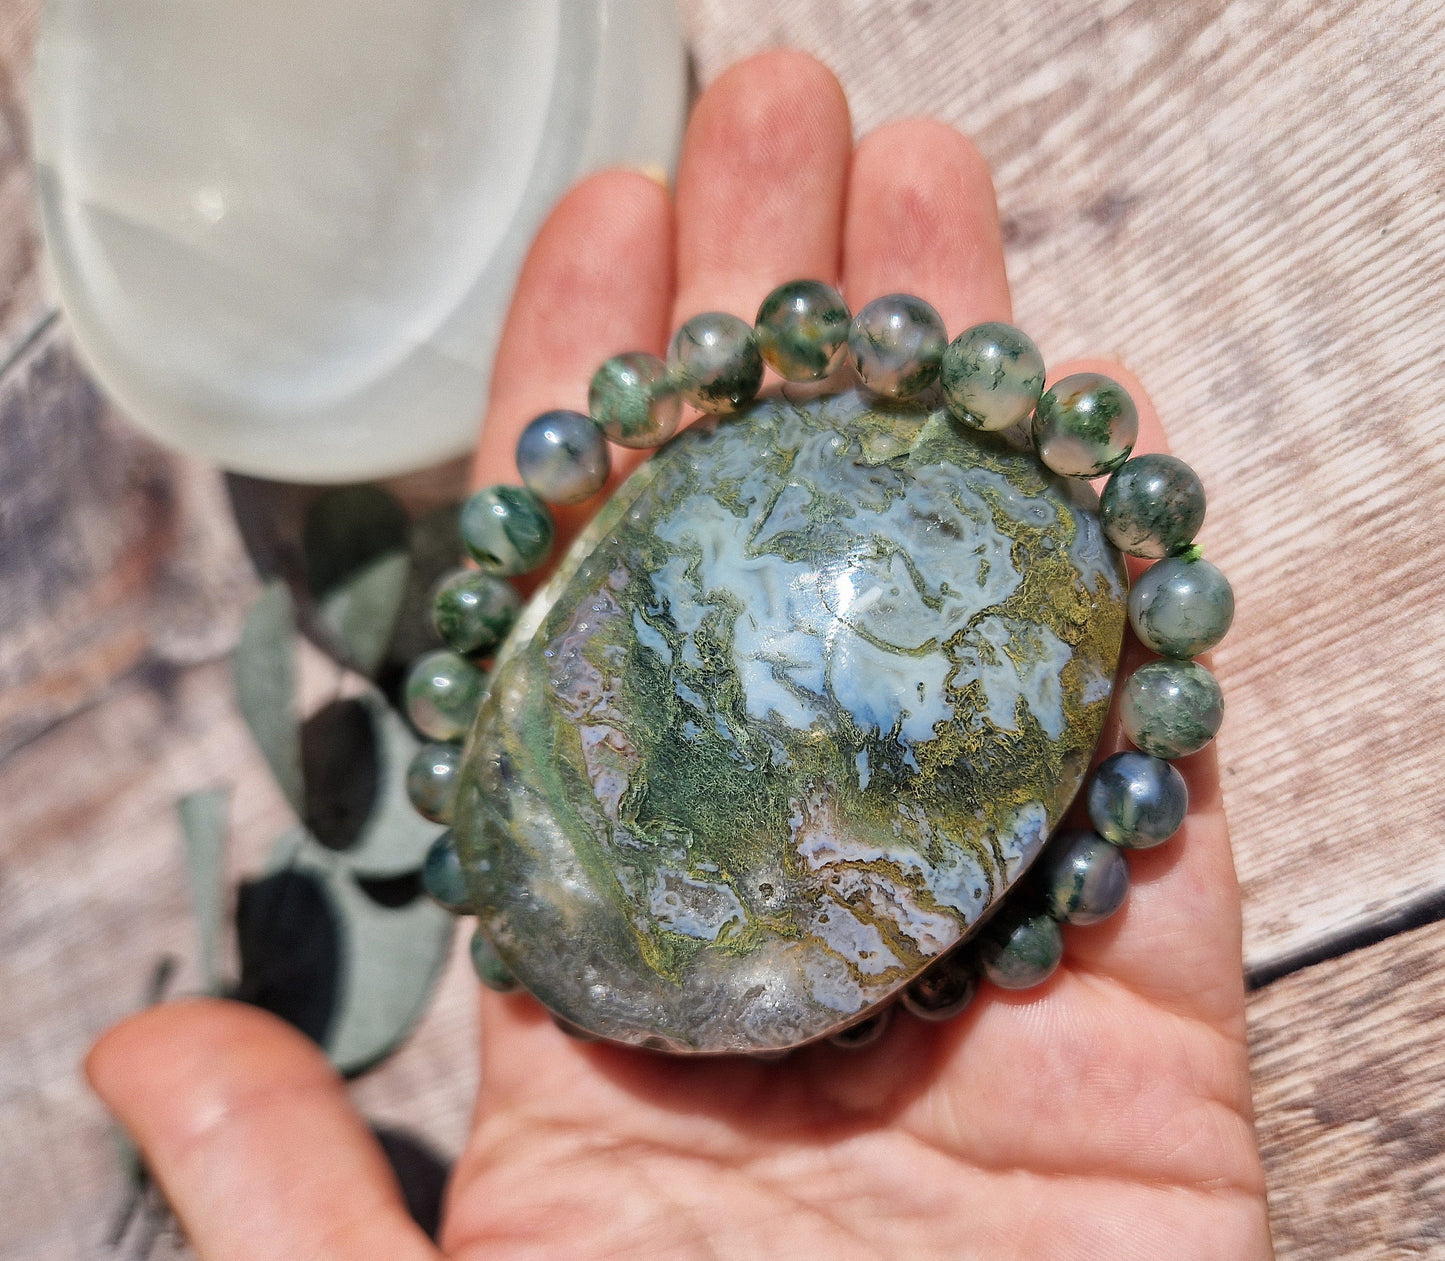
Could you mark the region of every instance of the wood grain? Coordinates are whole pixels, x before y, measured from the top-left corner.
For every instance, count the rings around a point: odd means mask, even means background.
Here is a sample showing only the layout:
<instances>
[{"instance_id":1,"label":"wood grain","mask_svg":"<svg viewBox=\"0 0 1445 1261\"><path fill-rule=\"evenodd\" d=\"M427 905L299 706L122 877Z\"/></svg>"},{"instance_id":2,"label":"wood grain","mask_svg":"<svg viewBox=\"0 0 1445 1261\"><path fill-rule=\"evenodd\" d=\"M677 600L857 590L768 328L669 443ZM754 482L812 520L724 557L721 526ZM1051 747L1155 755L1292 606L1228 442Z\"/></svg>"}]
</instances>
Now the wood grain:
<instances>
[{"instance_id":1,"label":"wood grain","mask_svg":"<svg viewBox=\"0 0 1445 1261\"><path fill-rule=\"evenodd\" d=\"M831 65L848 88L859 132L902 114L935 114L972 134L995 169L1018 319L1052 361L1098 352L1123 357L1151 390L1179 454L1200 470L1211 500L1202 542L1236 585L1237 626L1215 655L1230 707L1221 741L1227 802L1245 894L1247 958L1263 968L1327 933L1445 885L1445 850L1437 841L1445 788L1435 768L1445 737L1445 601L1435 588L1445 542L1445 420L1435 384L1445 330L1445 97L1445 9L1408 0L1168 3L985 3L686 0L687 23L703 81L743 54L775 44L806 48Z\"/></svg>"},{"instance_id":2,"label":"wood grain","mask_svg":"<svg viewBox=\"0 0 1445 1261\"><path fill-rule=\"evenodd\" d=\"M44 278L38 223L32 210L35 184L31 162L28 102L33 50L39 22L40 0L7 0L0 8L0 366L8 363L19 349L54 312L54 302Z\"/></svg>"},{"instance_id":3,"label":"wood grain","mask_svg":"<svg viewBox=\"0 0 1445 1261\"><path fill-rule=\"evenodd\" d=\"M1297 1261L1378 1261L1383 1258L1423 1258L1445 1256L1445 1101L1445 1014L1439 1002L1438 973L1445 950L1445 925L1435 924L1287 978L1254 996L1250 1005L1251 1053L1258 1130L1270 1186L1271 1218L1279 1256Z\"/></svg>"},{"instance_id":4,"label":"wood grain","mask_svg":"<svg viewBox=\"0 0 1445 1261\"><path fill-rule=\"evenodd\" d=\"M157 959L168 954L182 962L171 992L197 989L201 980L175 801L181 793L219 785L231 787L231 878L255 871L291 817L235 709L227 664L220 662L168 672L141 671L121 679L101 701L32 740L0 764L0 1051L0 1183L6 1208L0 1215L0 1257L42 1260L108 1255L100 1245L124 1190L103 1110L81 1081L79 1064L97 1032L138 1007ZM453 1156L467 1131L476 1078L474 981L461 941L432 1007L407 1046L380 1071L353 1087L367 1117L406 1128ZM318 653L304 653L302 695L314 700L335 687L335 670Z\"/></svg>"},{"instance_id":5,"label":"wood grain","mask_svg":"<svg viewBox=\"0 0 1445 1261\"><path fill-rule=\"evenodd\" d=\"M1220 747L1245 901L1247 957L1260 969L1445 890L1438 753L1445 741L1445 610L1436 575L1445 547L1445 421L1433 387L1445 338L1445 166L1445 11L1406 0L1291 1L1025 0L1002 6L971 0L682 0L701 79L761 46L788 44L820 54L846 82L860 132L901 114L934 113L972 133L995 167L1019 319L1053 360L1098 351L1124 356L1153 393L1180 453L1202 472L1212 500L1203 542L1236 583L1240 620L1217 657L1231 707ZM38 261L25 103L38 0L0 4L0 366L0 591L0 1188L0 1254L8 1258L96 1257L120 1188L101 1113L75 1072L89 1039L137 1003L159 953L186 960L179 985L193 984L195 955L173 798L220 781L234 784L235 873L252 869L287 816L233 708L223 662L255 584L218 477L130 432L89 385L52 313ZM1282 979L1251 998L1256 1101L1281 1255L1303 1258L1444 1255L1441 1025L1430 982L1445 951L1445 927L1431 926ZM472 982L459 957L418 1036L355 1092L368 1115L412 1129L454 1152L465 1131L475 1071ZM311 660L309 687L329 686Z\"/></svg>"},{"instance_id":6,"label":"wood grain","mask_svg":"<svg viewBox=\"0 0 1445 1261\"><path fill-rule=\"evenodd\" d=\"M0 570L0 756L96 698L114 679L139 666L163 669L216 656L232 644L256 584L226 509L219 475L195 461L166 453L120 422L79 367L58 325L31 342L0 383Z\"/></svg>"}]
</instances>

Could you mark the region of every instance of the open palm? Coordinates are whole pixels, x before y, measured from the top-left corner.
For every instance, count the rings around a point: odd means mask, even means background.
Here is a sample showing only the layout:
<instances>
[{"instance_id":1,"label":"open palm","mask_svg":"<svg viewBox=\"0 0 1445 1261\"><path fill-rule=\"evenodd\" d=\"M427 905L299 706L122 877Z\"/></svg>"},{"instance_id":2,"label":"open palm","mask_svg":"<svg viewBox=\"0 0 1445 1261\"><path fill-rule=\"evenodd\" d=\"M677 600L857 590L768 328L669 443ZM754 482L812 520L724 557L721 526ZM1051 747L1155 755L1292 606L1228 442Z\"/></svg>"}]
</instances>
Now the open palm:
<instances>
[{"instance_id":1,"label":"open palm","mask_svg":"<svg viewBox=\"0 0 1445 1261\"><path fill-rule=\"evenodd\" d=\"M1249 1258L1270 1254L1262 1175L1250 1121L1238 901L1212 748L1179 764L1192 794L1188 821L1167 847L1130 855L1133 889L1123 910L1102 927L1066 930L1065 963L1046 986L1010 994L987 986L965 1015L942 1027L900 1016L882 1040L862 1052L813 1045L780 1062L672 1059L566 1038L531 999L482 993L482 1085L473 1132L451 1183L440 1248L447 1256L851 1256ZM845 97L828 71L802 55L770 53L733 68L701 97L690 125L674 197L642 174L614 172L591 178L569 193L538 236L520 281L498 359L477 480L511 480L514 439L532 415L556 406L583 407L592 368L622 349L664 351L670 330L695 312L718 309L749 317L772 286L798 276L837 281L854 309L884 292L911 291L934 303L951 330L1011 314L989 171L967 139L936 122L895 122L853 145ZM407 1216L385 1160L316 1047L270 1015L231 1003L186 1002L152 1010L108 1032L88 1061L93 1083L133 1133L203 1257L407 1259L438 1255ZM1164 439L1149 402L1126 377L1141 408L1141 450L1162 450ZM576 528L594 504L564 513L563 532Z\"/></svg>"}]
</instances>

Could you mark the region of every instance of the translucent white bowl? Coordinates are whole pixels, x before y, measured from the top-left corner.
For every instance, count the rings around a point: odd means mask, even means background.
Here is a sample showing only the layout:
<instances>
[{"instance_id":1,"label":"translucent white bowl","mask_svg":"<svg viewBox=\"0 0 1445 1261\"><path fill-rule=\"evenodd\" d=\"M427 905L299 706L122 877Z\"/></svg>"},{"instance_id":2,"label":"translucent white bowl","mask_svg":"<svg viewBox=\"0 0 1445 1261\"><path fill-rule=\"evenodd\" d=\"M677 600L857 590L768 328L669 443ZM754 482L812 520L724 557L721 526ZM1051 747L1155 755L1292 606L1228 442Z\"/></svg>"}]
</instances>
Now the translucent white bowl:
<instances>
[{"instance_id":1,"label":"translucent white bowl","mask_svg":"<svg viewBox=\"0 0 1445 1261\"><path fill-rule=\"evenodd\" d=\"M48 0L35 77L35 147L44 231L58 291L80 347L100 382L135 422L163 441L241 472L299 481L338 482L388 475L436 463L474 446L497 336L524 249L554 200L582 172L617 163L670 170L685 110L685 65L673 0Z\"/></svg>"}]
</instances>

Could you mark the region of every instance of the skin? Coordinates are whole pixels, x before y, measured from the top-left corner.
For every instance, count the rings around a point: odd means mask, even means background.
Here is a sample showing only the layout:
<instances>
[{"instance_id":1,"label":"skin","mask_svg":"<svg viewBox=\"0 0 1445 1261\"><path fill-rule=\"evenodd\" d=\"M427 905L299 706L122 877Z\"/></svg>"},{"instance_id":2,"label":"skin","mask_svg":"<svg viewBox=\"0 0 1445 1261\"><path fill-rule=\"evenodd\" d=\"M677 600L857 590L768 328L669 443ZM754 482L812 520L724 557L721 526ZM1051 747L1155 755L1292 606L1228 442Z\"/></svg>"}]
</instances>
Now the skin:
<instances>
[{"instance_id":1,"label":"skin","mask_svg":"<svg viewBox=\"0 0 1445 1261\"><path fill-rule=\"evenodd\" d=\"M1256 1258L1270 1255L1262 1172L1252 1128L1245 1041L1239 902L1212 747L1178 764L1190 783L1191 814L1170 844L1129 856L1134 884L1124 908L1101 927L1064 929L1065 960L1045 986L1009 994L987 984L958 1020L929 1025L899 1010L884 1036L862 1051L812 1046L779 1063L678 1061L567 1039L528 997L480 993L482 1082L472 1134L451 1181L440 1253L408 1220L389 1170L337 1077L311 1043L264 1012L214 1000L165 1004L118 1025L101 1038L86 1064L94 1087L132 1133L202 1256L410 1261L443 1256L931 1256L1009 1258ZM588 378L603 357L629 348L664 352L671 328L710 308L749 316L772 286L798 276L838 282L853 309L886 292L914 292L935 305L951 330L1011 315L993 191L986 166L967 139L934 121L895 122L853 144L845 97L827 70L797 53L769 53L730 69L697 102L673 197L639 174L611 172L587 180L561 203L539 235L521 278L498 360L476 482L512 480L516 434L541 410L585 406ZM1138 384L1116 364L1073 363L1054 375L1100 369L1124 383L1140 405L1141 450L1165 449L1159 422ZM558 512L564 537L597 508L596 500ZM614 480L644 454L616 450Z\"/></svg>"}]
</instances>

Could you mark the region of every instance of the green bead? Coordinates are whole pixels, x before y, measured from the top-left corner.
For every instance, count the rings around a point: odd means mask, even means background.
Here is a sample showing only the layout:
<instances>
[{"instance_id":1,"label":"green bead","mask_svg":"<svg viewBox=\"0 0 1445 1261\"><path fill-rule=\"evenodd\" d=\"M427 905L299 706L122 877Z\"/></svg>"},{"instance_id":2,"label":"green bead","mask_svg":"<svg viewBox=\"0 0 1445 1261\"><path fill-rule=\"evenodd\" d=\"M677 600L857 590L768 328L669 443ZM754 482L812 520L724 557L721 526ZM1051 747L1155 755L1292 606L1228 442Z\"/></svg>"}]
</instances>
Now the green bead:
<instances>
[{"instance_id":1,"label":"green bead","mask_svg":"<svg viewBox=\"0 0 1445 1261\"><path fill-rule=\"evenodd\" d=\"M1090 830L1070 830L1053 839L1040 861L1038 877L1051 915L1059 921L1080 926L1097 924L1113 915L1125 901L1129 886L1128 862L1121 850Z\"/></svg>"},{"instance_id":2,"label":"green bead","mask_svg":"<svg viewBox=\"0 0 1445 1261\"><path fill-rule=\"evenodd\" d=\"M1219 644L1232 623L1235 605L1232 588L1220 569L1200 556L1188 555L1161 560L1150 566L1135 584L1128 598L1129 619L1137 637L1148 649L1167 657L1187 658L1196 656Z\"/></svg>"},{"instance_id":3,"label":"green bead","mask_svg":"<svg viewBox=\"0 0 1445 1261\"><path fill-rule=\"evenodd\" d=\"M468 656L488 655L505 637L514 623L521 606L521 599L513 585L498 576L473 570L459 570L444 578L437 587L432 606L433 624L439 636L455 652Z\"/></svg>"},{"instance_id":4,"label":"green bead","mask_svg":"<svg viewBox=\"0 0 1445 1261\"><path fill-rule=\"evenodd\" d=\"M478 979L488 988L500 993L513 992L519 988L518 982L501 958L488 938L478 928L473 934L470 944L470 957Z\"/></svg>"},{"instance_id":5,"label":"green bead","mask_svg":"<svg viewBox=\"0 0 1445 1261\"><path fill-rule=\"evenodd\" d=\"M1022 917L1011 916L986 928L978 947L980 964L987 979L1001 988L1013 990L1029 988L1043 983L1053 974L1062 959L1063 949L1062 935L1057 923L1048 914L1041 913Z\"/></svg>"},{"instance_id":6,"label":"green bead","mask_svg":"<svg viewBox=\"0 0 1445 1261\"><path fill-rule=\"evenodd\" d=\"M926 971L905 990L901 1000L904 1007L917 1018L932 1022L946 1021L959 1014L970 1004L977 990L977 964L972 952L966 949L955 949L943 958L929 966Z\"/></svg>"},{"instance_id":7,"label":"green bead","mask_svg":"<svg viewBox=\"0 0 1445 1261\"><path fill-rule=\"evenodd\" d=\"M755 338L764 361L787 381L811 381L826 378L841 367L847 356L847 343L851 322L850 312L840 294L830 286L814 280L796 280L781 285L766 297L760 307L755 322Z\"/></svg>"},{"instance_id":8,"label":"green bead","mask_svg":"<svg viewBox=\"0 0 1445 1261\"><path fill-rule=\"evenodd\" d=\"M545 561L551 549L555 533L552 517L546 506L533 492L521 487L498 485L476 491L461 508L459 532L463 543L472 557L484 571L505 576L521 574L536 568Z\"/></svg>"},{"instance_id":9,"label":"green bead","mask_svg":"<svg viewBox=\"0 0 1445 1261\"><path fill-rule=\"evenodd\" d=\"M1062 379L1040 397L1033 419L1033 441L1039 457L1050 470L1068 477L1092 477L1113 471L1125 463L1138 435L1138 414L1133 400L1120 384L1098 373L1084 372Z\"/></svg>"},{"instance_id":10,"label":"green bead","mask_svg":"<svg viewBox=\"0 0 1445 1261\"><path fill-rule=\"evenodd\" d=\"M992 431L1004 430L1027 419L1037 407L1045 380L1044 360L1034 343L1020 330L1002 322L987 322L968 329L947 346L943 354L940 375L944 399L951 415L970 428Z\"/></svg>"},{"instance_id":11,"label":"green bead","mask_svg":"<svg viewBox=\"0 0 1445 1261\"><path fill-rule=\"evenodd\" d=\"M1119 549L1133 555L1153 559L1165 557L1192 543L1205 517L1205 492L1195 472L1181 460L1165 454L1144 454L1127 461L1108 480L1100 499L1100 518L1107 537Z\"/></svg>"},{"instance_id":12,"label":"green bead","mask_svg":"<svg viewBox=\"0 0 1445 1261\"><path fill-rule=\"evenodd\" d=\"M831 1044L844 1050L858 1050L872 1045L879 1041L891 1023L893 1008L889 1006L882 1009L828 1038Z\"/></svg>"},{"instance_id":13,"label":"green bead","mask_svg":"<svg viewBox=\"0 0 1445 1261\"><path fill-rule=\"evenodd\" d=\"M425 655L412 665L404 685L404 697L407 714L415 728L425 736L438 741L460 740L467 734L476 715L485 689L486 675L462 656L446 649Z\"/></svg>"},{"instance_id":14,"label":"green bead","mask_svg":"<svg viewBox=\"0 0 1445 1261\"><path fill-rule=\"evenodd\" d=\"M930 304L910 294L891 294L866 303L851 323L848 344L858 374L872 392L886 397L909 398L931 385L937 378L947 338L943 321Z\"/></svg>"},{"instance_id":15,"label":"green bead","mask_svg":"<svg viewBox=\"0 0 1445 1261\"><path fill-rule=\"evenodd\" d=\"M1126 750L1112 755L1097 767L1087 789L1087 811L1096 831L1108 842L1130 849L1152 848L1170 839L1182 824L1188 808L1188 788L1181 774L1168 762L1140 752Z\"/></svg>"},{"instance_id":16,"label":"green bead","mask_svg":"<svg viewBox=\"0 0 1445 1261\"><path fill-rule=\"evenodd\" d=\"M1211 672L1194 661L1165 659L1145 664L1133 672L1124 684L1119 703L1120 718L1126 735L1141 751L1164 760L1187 756L1201 750L1213 740L1222 721L1224 707L1222 691Z\"/></svg>"},{"instance_id":17,"label":"green bead","mask_svg":"<svg viewBox=\"0 0 1445 1261\"><path fill-rule=\"evenodd\" d=\"M751 401L757 394L763 380L763 364L751 327L739 317L721 312L707 312L692 317L681 326L673 339L669 354L668 373L685 400L700 410L709 413L728 413Z\"/></svg>"},{"instance_id":18,"label":"green bead","mask_svg":"<svg viewBox=\"0 0 1445 1261\"><path fill-rule=\"evenodd\" d=\"M468 913L470 898L465 877L450 830L439 835L428 849L422 867L422 884L426 893L443 908L457 914Z\"/></svg>"},{"instance_id":19,"label":"green bead","mask_svg":"<svg viewBox=\"0 0 1445 1261\"><path fill-rule=\"evenodd\" d=\"M610 440L628 448L652 448L666 442L677 429L681 415L681 398L668 376L666 365L658 356L643 352L629 352L609 358L594 373L589 388L589 410L592 418Z\"/></svg>"},{"instance_id":20,"label":"green bead","mask_svg":"<svg viewBox=\"0 0 1445 1261\"><path fill-rule=\"evenodd\" d=\"M576 411L557 409L539 415L528 424L518 439L515 458L519 474L525 486L546 503L571 504L581 502L598 492L604 485L610 472L610 456L606 440L592 418Z\"/></svg>"},{"instance_id":21,"label":"green bead","mask_svg":"<svg viewBox=\"0 0 1445 1261\"><path fill-rule=\"evenodd\" d=\"M409 799L419 814L434 822L451 824L461 760L459 748L455 745L440 743L429 743L421 747L413 757L408 767L405 783Z\"/></svg>"}]
</instances>

